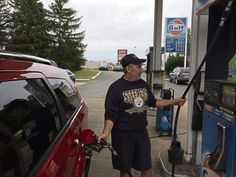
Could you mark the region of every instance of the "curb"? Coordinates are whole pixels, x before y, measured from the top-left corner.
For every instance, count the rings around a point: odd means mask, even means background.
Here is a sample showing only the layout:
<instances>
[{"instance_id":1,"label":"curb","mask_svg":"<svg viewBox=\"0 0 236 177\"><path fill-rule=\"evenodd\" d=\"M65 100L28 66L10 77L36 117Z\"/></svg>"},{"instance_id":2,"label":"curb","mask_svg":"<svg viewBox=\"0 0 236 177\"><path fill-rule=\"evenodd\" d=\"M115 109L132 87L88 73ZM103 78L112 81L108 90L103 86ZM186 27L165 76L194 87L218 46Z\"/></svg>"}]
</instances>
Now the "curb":
<instances>
[{"instance_id":1,"label":"curb","mask_svg":"<svg viewBox=\"0 0 236 177\"><path fill-rule=\"evenodd\" d=\"M89 79L76 79L76 81L87 81L91 79Z\"/></svg>"},{"instance_id":2,"label":"curb","mask_svg":"<svg viewBox=\"0 0 236 177\"><path fill-rule=\"evenodd\" d=\"M102 72L100 70L95 76L90 79L95 79L96 78L100 75L101 75Z\"/></svg>"}]
</instances>

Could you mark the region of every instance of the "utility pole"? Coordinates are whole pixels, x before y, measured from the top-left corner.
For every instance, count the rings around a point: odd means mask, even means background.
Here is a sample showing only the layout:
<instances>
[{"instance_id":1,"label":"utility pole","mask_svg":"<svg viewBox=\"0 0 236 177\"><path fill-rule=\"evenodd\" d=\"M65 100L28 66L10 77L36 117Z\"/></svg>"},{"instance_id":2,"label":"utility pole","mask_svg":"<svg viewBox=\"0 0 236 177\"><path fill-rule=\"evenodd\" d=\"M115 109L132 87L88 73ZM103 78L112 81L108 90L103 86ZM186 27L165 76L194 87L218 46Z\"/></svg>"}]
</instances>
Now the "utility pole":
<instances>
[{"instance_id":1,"label":"utility pole","mask_svg":"<svg viewBox=\"0 0 236 177\"><path fill-rule=\"evenodd\" d=\"M161 63L162 65L161 58L161 46L162 28L162 22L163 0L155 0L154 19L154 34L153 53L153 61L151 62L150 63L151 84L152 90L157 97L158 97L160 89L162 89L164 85L164 82L163 71L161 71Z\"/></svg>"},{"instance_id":2,"label":"utility pole","mask_svg":"<svg viewBox=\"0 0 236 177\"><path fill-rule=\"evenodd\" d=\"M161 70L161 44L162 26L162 22L163 4L163 0L155 0L155 4L154 21L154 42L153 47L154 45L154 50L153 55L154 53L153 59L154 63L153 64L153 70Z\"/></svg>"}]
</instances>

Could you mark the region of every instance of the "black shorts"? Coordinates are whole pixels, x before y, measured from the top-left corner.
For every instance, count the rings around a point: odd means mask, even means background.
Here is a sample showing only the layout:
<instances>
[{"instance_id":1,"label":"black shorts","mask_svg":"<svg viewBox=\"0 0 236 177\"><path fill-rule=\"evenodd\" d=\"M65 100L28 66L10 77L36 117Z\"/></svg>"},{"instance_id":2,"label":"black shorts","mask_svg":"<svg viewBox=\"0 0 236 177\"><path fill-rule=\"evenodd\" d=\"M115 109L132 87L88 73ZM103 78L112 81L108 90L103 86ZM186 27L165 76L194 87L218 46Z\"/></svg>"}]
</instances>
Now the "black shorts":
<instances>
[{"instance_id":1,"label":"black shorts","mask_svg":"<svg viewBox=\"0 0 236 177\"><path fill-rule=\"evenodd\" d=\"M146 129L144 130L128 131L112 130L111 136L112 140L112 144L113 148L117 151L118 155L119 156L112 155L112 160L113 168L124 172L128 169L134 168L135 169L141 171L145 171L149 169L151 169L152 165L151 164L151 146L150 141L147 130Z\"/></svg>"}]
</instances>

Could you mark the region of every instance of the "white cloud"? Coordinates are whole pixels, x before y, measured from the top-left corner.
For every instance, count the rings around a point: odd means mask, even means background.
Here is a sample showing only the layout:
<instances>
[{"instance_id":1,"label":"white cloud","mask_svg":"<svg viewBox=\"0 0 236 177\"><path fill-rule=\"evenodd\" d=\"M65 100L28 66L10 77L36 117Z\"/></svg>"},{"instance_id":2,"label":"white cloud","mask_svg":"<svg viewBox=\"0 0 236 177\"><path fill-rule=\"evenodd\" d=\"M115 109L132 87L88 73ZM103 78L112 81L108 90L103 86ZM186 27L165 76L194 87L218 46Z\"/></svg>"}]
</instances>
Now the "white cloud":
<instances>
[{"instance_id":1,"label":"white cloud","mask_svg":"<svg viewBox=\"0 0 236 177\"><path fill-rule=\"evenodd\" d=\"M131 53L135 52L140 57L145 58L145 51L148 47L153 45L154 1L156 0L84 0L69 0L68 7L75 8L78 12L78 16L83 16L82 21L81 30L86 30L85 35L85 41L88 45L86 52L86 58L89 60L110 60L114 62L116 61L117 53L117 49L127 49ZM163 17L191 17L191 0L163 0ZM45 4L49 4L49 0L42 0Z\"/></svg>"},{"instance_id":2,"label":"white cloud","mask_svg":"<svg viewBox=\"0 0 236 177\"><path fill-rule=\"evenodd\" d=\"M147 1L139 0L134 0L136 1L130 0L70 0L70 3L79 4L103 4L119 6L128 6L143 5L148 4L148 2Z\"/></svg>"}]
</instances>

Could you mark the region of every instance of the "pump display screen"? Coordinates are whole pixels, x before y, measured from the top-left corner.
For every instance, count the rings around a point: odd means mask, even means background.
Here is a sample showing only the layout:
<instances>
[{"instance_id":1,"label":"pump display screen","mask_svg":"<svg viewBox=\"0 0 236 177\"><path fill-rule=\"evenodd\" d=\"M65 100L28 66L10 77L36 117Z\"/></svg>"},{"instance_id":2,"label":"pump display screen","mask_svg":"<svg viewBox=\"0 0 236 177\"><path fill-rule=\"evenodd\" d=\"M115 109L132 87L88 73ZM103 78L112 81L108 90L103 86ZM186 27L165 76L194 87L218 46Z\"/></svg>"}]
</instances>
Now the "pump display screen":
<instances>
[{"instance_id":1,"label":"pump display screen","mask_svg":"<svg viewBox=\"0 0 236 177\"><path fill-rule=\"evenodd\" d=\"M227 106L231 108L235 108L236 106L236 88L230 85L223 85L222 92L222 103Z\"/></svg>"}]
</instances>

